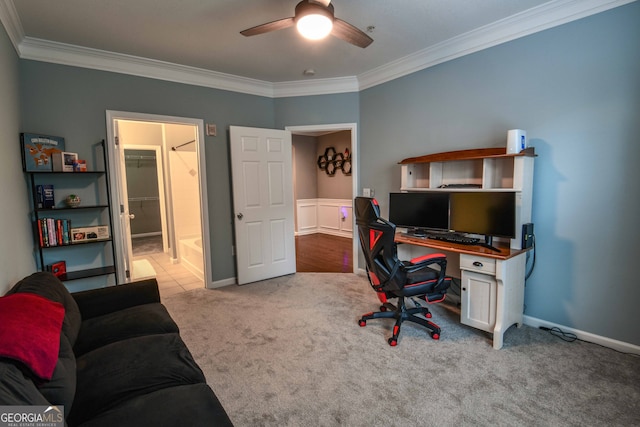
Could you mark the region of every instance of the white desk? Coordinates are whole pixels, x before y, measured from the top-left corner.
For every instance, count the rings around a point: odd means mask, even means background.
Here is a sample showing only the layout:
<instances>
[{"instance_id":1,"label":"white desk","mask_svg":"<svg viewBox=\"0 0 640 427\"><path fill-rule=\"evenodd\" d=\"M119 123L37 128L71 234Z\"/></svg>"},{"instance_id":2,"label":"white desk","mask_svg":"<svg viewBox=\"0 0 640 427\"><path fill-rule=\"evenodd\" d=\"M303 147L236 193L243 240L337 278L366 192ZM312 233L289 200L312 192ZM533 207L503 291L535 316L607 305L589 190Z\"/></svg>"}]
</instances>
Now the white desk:
<instances>
[{"instance_id":1,"label":"white desk","mask_svg":"<svg viewBox=\"0 0 640 427\"><path fill-rule=\"evenodd\" d=\"M504 333L512 325L522 326L524 303L524 289L526 254L527 250L516 250L501 246L499 253L480 246L458 244L422 238L412 237L397 233L394 241L404 244L398 246L399 259L408 260L428 253L443 252L447 257L447 275L454 276L459 272L461 280L461 323L489 332L493 334L493 349L502 349Z\"/></svg>"}]
</instances>

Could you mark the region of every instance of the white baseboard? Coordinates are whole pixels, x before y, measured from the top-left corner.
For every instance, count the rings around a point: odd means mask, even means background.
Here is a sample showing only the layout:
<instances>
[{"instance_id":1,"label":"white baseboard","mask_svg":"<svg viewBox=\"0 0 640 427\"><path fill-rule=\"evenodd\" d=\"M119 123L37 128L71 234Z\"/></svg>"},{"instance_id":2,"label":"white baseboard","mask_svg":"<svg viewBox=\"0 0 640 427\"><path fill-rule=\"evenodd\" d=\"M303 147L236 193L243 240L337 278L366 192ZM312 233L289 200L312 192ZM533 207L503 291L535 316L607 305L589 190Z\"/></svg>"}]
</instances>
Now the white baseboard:
<instances>
[{"instance_id":1,"label":"white baseboard","mask_svg":"<svg viewBox=\"0 0 640 427\"><path fill-rule=\"evenodd\" d=\"M157 236L161 236L163 234L160 232L147 232L149 233L144 233L132 234L131 237L133 239L147 237Z\"/></svg>"},{"instance_id":2,"label":"white baseboard","mask_svg":"<svg viewBox=\"0 0 640 427\"><path fill-rule=\"evenodd\" d=\"M206 287L208 289L214 289L223 287L236 284L237 282L236 278L234 277L233 277L225 279L211 282L209 282Z\"/></svg>"},{"instance_id":3,"label":"white baseboard","mask_svg":"<svg viewBox=\"0 0 640 427\"><path fill-rule=\"evenodd\" d=\"M581 340L597 344L625 353L631 353L640 355L640 346L620 341L579 330L562 325L557 324L533 317L525 315L523 320L524 324L537 328L541 326L549 328L557 327L564 332L568 332L574 334Z\"/></svg>"}]
</instances>

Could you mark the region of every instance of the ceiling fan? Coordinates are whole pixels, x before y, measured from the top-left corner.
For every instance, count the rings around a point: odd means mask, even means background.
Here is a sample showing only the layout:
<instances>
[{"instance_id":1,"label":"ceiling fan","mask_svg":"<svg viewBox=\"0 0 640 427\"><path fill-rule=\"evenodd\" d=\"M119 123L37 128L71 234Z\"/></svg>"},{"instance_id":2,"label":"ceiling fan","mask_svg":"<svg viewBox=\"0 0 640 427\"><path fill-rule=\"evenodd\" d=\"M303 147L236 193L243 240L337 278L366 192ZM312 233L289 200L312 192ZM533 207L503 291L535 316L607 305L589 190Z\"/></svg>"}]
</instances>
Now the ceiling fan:
<instances>
[{"instance_id":1,"label":"ceiling fan","mask_svg":"<svg viewBox=\"0 0 640 427\"><path fill-rule=\"evenodd\" d=\"M295 16L274 21L249 28L240 32L243 36L252 36L288 28L295 25L303 36L315 40L323 38L330 33L336 37L361 48L365 48L373 42L372 38L354 26L334 16L334 8L330 0L302 0L295 6Z\"/></svg>"}]
</instances>

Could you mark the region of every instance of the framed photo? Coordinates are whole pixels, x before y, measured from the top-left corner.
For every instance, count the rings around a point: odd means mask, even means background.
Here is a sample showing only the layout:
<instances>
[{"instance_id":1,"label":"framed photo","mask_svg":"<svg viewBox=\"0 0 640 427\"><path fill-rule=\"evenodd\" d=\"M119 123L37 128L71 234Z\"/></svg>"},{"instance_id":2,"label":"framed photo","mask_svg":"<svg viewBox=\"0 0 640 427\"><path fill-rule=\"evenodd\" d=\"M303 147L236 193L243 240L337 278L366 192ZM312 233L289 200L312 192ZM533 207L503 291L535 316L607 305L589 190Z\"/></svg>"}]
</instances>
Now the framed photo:
<instances>
[{"instance_id":1,"label":"framed photo","mask_svg":"<svg viewBox=\"0 0 640 427\"><path fill-rule=\"evenodd\" d=\"M54 172L74 172L74 165L77 161L78 157L77 153L66 152L56 152L52 153L51 158L52 163Z\"/></svg>"},{"instance_id":2,"label":"framed photo","mask_svg":"<svg viewBox=\"0 0 640 427\"><path fill-rule=\"evenodd\" d=\"M54 153L64 152L65 146L65 142L63 137L52 136L29 133L21 133L20 137L22 149L22 154L23 170L26 172L53 171L51 156Z\"/></svg>"}]
</instances>

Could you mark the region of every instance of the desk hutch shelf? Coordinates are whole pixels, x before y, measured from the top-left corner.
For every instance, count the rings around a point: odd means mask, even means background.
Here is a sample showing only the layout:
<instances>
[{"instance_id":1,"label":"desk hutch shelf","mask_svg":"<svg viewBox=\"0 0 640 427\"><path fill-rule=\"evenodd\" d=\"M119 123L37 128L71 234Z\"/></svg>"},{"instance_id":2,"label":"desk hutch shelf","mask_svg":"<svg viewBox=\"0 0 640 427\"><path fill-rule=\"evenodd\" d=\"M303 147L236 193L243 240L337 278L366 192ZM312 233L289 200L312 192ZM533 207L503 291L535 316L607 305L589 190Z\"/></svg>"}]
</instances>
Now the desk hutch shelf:
<instances>
[{"instance_id":1,"label":"desk hutch shelf","mask_svg":"<svg viewBox=\"0 0 640 427\"><path fill-rule=\"evenodd\" d=\"M400 163L402 171L401 182L401 192L437 191L474 191L485 192L508 191L516 193L516 237L508 243L497 241L501 253L493 253L480 247L466 246L414 238L405 237L399 232L395 241L406 244L399 246L399 254L404 260L435 252L446 252L449 261L447 274L460 278L461 288L460 302L461 312L461 323L489 332L493 334L493 348L502 348L504 333L511 325L521 326L523 319L524 287L527 249L522 249L522 225L531 222L533 175L535 152L533 148L528 148L517 154L508 154L505 148L486 148L445 152L404 159Z\"/></svg>"},{"instance_id":2,"label":"desk hutch shelf","mask_svg":"<svg viewBox=\"0 0 640 427\"><path fill-rule=\"evenodd\" d=\"M401 191L429 191L440 190L453 191L457 190L466 191L481 191L485 190L498 191L528 191L533 183L526 178L532 175L535 153L533 148L528 148L517 154L506 154L506 148L486 148L446 152L404 159L400 163L402 169L401 186Z\"/></svg>"},{"instance_id":3,"label":"desk hutch shelf","mask_svg":"<svg viewBox=\"0 0 640 427\"><path fill-rule=\"evenodd\" d=\"M505 148L487 148L445 152L410 158L400 161L401 169L401 192L437 191L516 191L516 237L512 239L510 246L517 249L521 248L522 224L531 222L533 175L535 153L534 148L530 147L516 154L508 154Z\"/></svg>"}]
</instances>

